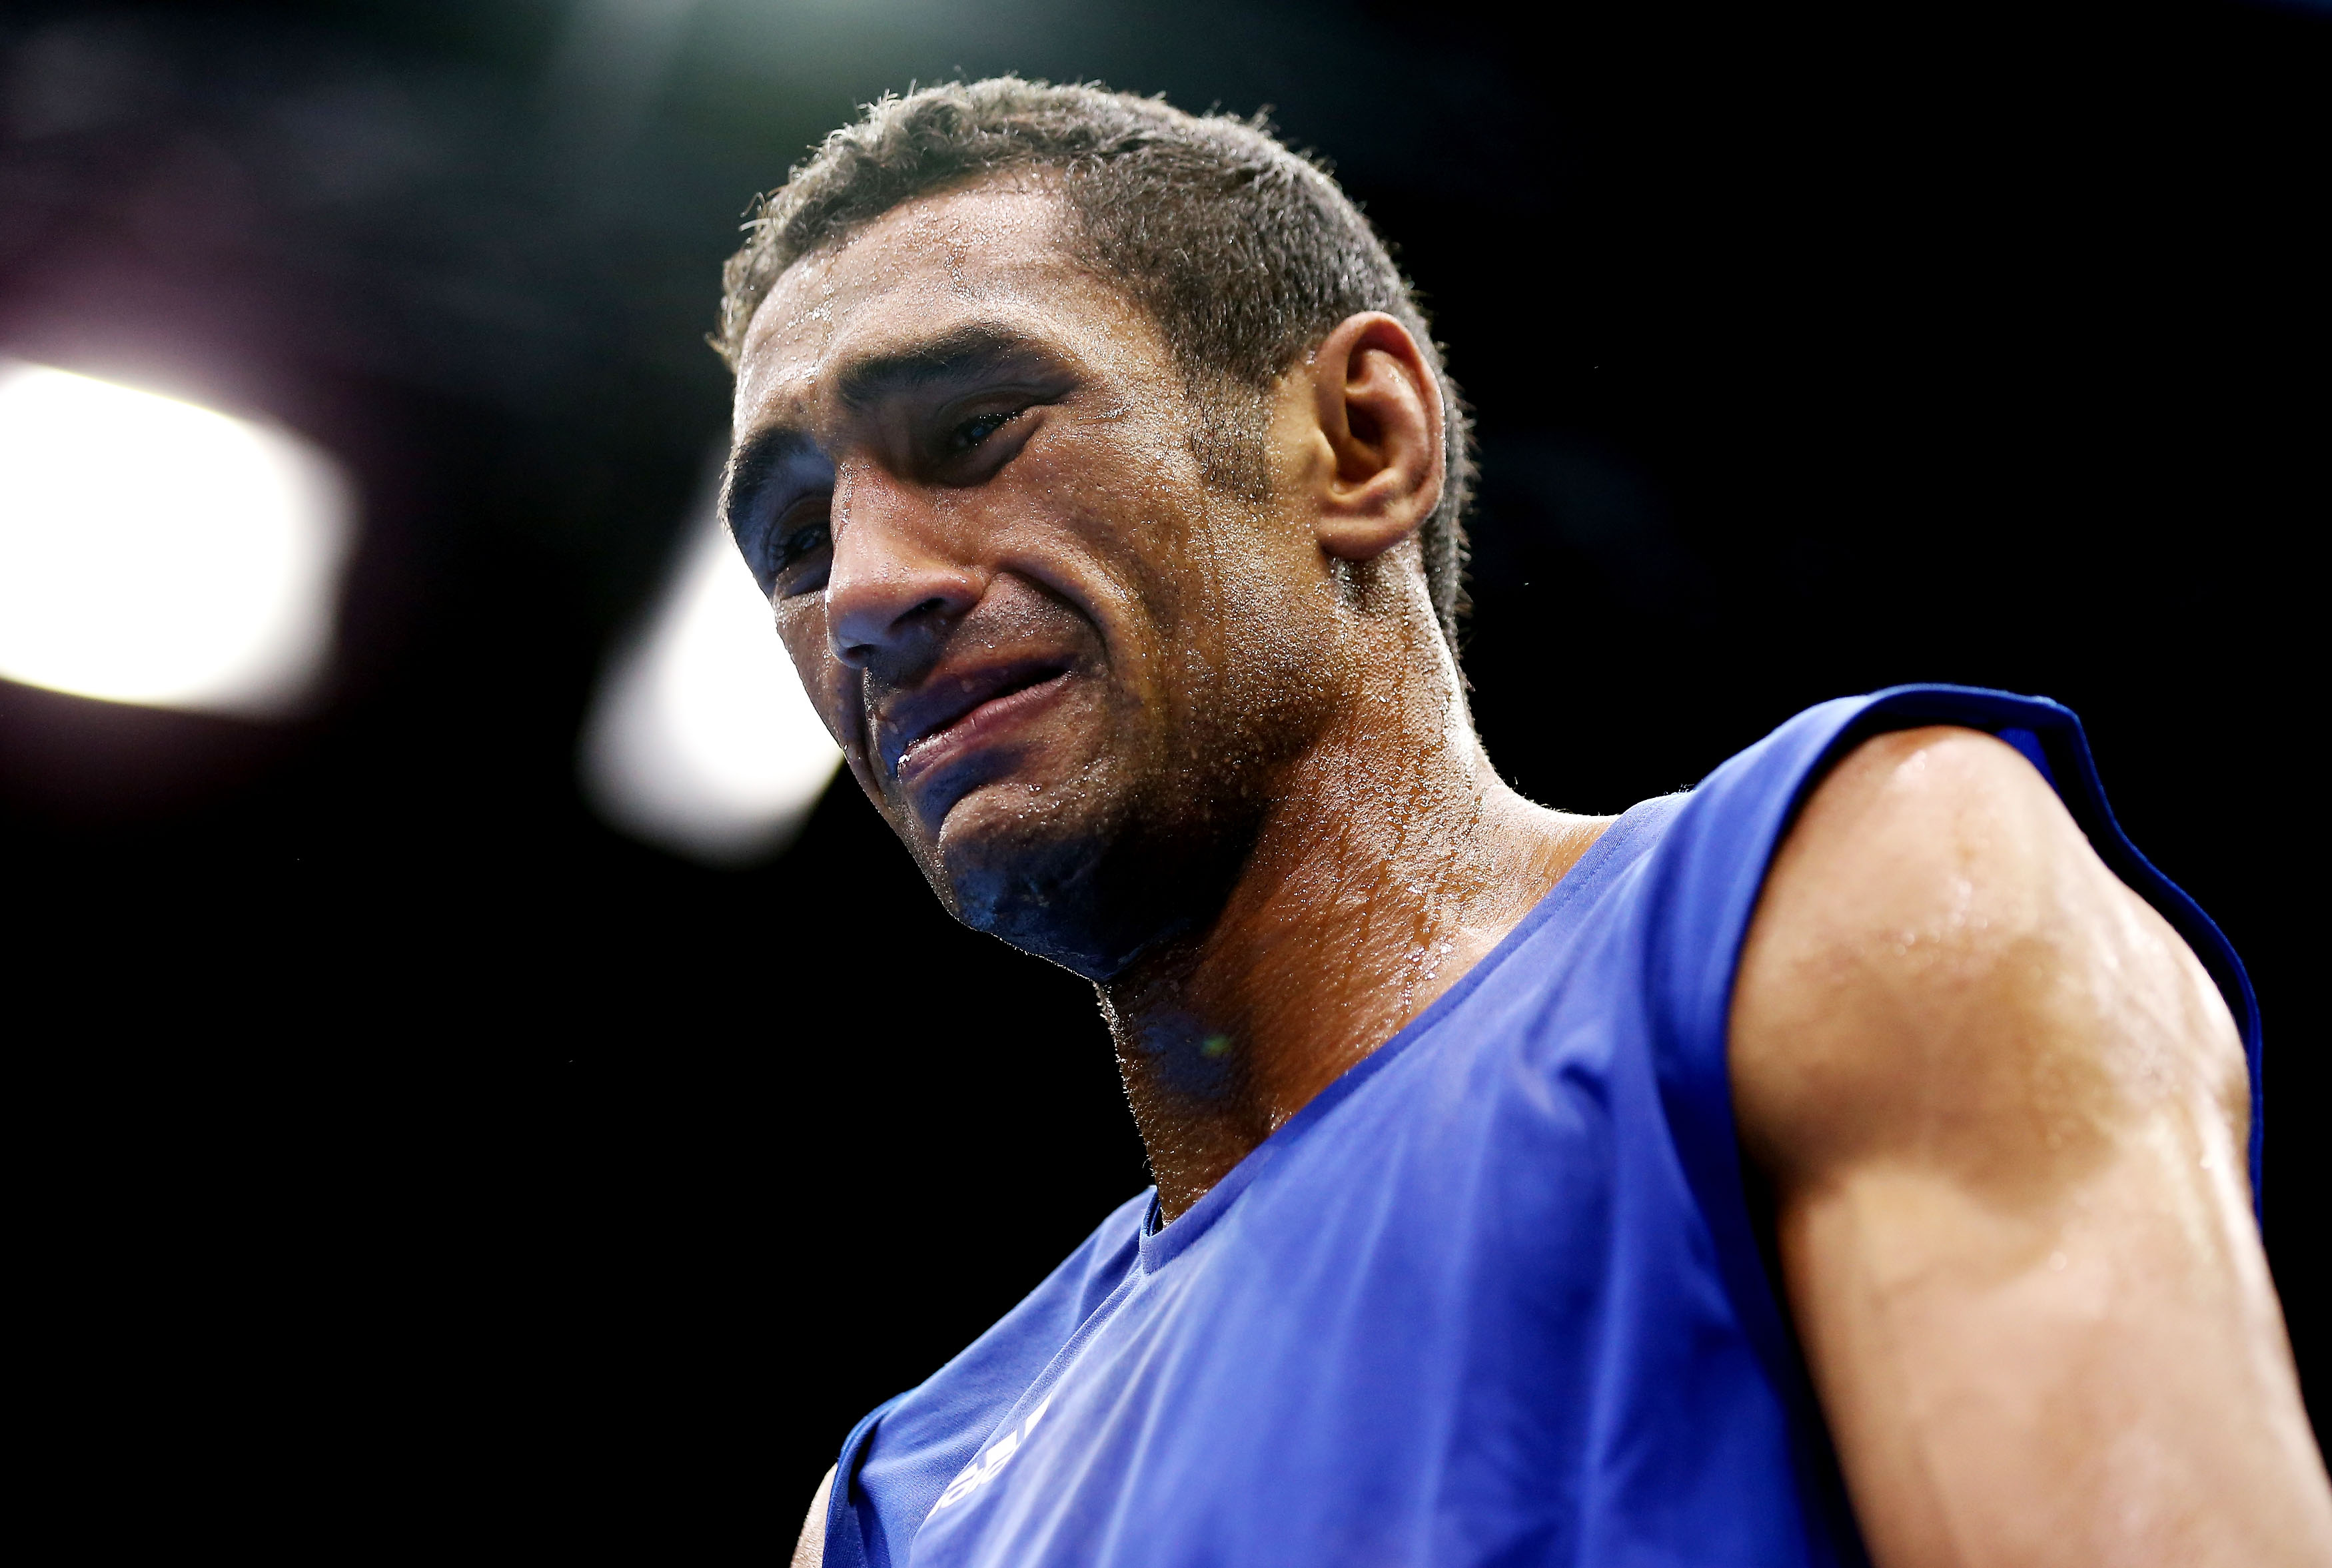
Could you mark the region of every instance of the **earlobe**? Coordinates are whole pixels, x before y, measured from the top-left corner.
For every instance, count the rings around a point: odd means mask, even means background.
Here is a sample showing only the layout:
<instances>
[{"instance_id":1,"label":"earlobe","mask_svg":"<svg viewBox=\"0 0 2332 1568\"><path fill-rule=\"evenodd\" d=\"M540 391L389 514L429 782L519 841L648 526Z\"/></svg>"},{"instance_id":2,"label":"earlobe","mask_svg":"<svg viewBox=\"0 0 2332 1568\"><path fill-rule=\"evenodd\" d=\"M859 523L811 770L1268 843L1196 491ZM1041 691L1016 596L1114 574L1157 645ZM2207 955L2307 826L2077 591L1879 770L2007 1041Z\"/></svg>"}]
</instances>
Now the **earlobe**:
<instances>
[{"instance_id":1,"label":"earlobe","mask_svg":"<svg viewBox=\"0 0 2332 1568\"><path fill-rule=\"evenodd\" d=\"M1438 506L1444 480L1443 408L1440 386L1415 338L1399 320L1380 311L1349 317L1328 336L1311 361L1314 413L1330 460L1321 474L1316 528L1321 547L1330 556L1356 562L1372 559L1417 532Z\"/></svg>"}]
</instances>

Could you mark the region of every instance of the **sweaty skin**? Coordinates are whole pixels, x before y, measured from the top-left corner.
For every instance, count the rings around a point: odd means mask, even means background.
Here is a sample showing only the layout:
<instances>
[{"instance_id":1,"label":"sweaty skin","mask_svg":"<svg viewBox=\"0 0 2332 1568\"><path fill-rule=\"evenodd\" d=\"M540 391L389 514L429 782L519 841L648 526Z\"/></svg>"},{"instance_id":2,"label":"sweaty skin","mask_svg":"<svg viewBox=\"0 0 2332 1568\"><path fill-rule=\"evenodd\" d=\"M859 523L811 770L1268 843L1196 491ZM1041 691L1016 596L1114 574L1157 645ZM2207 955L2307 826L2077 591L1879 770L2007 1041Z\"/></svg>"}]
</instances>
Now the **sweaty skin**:
<instances>
[{"instance_id":1,"label":"sweaty skin","mask_svg":"<svg viewBox=\"0 0 2332 1568\"><path fill-rule=\"evenodd\" d=\"M754 318L741 358L731 526L773 594L779 631L855 775L954 914L1094 981L1170 1220L1315 1093L1418 1013L1509 931L1606 825L1533 806L1499 781L1471 731L1456 669L1438 632L1413 542L1443 483L1439 390L1406 329L1381 314L1348 320L1265 399L1270 494L1227 495L1202 474L1190 394L1151 321L1115 288L1071 262L1056 200L1041 186L988 186L908 204L788 271Z\"/></svg>"},{"instance_id":2,"label":"sweaty skin","mask_svg":"<svg viewBox=\"0 0 2332 1568\"><path fill-rule=\"evenodd\" d=\"M1262 439L1263 482L1240 485L1206 460L1225 411L1201 411L1151 319L1115 285L1077 263L1078 237L1041 175L991 180L906 204L791 267L755 315L741 354L727 515L798 672L861 787L957 917L1094 981L1169 1221L1335 1078L1391 1036L1497 944L1609 824L1532 805L1498 780L1473 731L1455 664L1435 624L1415 538L1443 488L1441 393L1417 345L1390 316L1353 316L1228 423ZM1949 730L1873 740L1836 770L1789 836L1752 929L1734 1016L1733 1064L1744 1146L1775 1184L1785 1287L1873 1548L1881 1563L2332 1563L2332 1501L2306 1427L2242 1183L2239 1047L2192 955L2097 861L2037 774L1990 737ZM836 910L856 940L881 941L880 911ZM823 1550L824 1484L794 1561Z\"/></svg>"},{"instance_id":3,"label":"sweaty skin","mask_svg":"<svg viewBox=\"0 0 2332 1568\"><path fill-rule=\"evenodd\" d=\"M2046 781L2003 742L1961 729L1923 729L1873 738L1824 780L1776 858L1744 951L1731 1023L1730 1060L1744 1149L1773 1182L1785 1290L1874 1559L1889 1568L1976 1564L2332 1564L2332 1498L2305 1413L2251 1210L2246 1155L2251 1098L2241 1040L2214 983L2167 923L2105 867Z\"/></svg>"}]
</instances>

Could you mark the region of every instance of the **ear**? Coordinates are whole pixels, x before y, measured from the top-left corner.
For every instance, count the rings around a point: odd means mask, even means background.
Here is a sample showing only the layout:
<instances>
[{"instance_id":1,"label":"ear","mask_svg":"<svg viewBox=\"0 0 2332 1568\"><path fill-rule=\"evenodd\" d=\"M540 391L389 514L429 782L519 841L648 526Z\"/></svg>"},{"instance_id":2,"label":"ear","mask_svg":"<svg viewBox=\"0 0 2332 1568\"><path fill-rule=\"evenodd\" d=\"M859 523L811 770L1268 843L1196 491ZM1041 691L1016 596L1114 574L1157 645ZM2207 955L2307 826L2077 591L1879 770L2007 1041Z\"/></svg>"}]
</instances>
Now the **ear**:
<instances>
[{"instance_id":1,"label":"ear","mask_svg":"<svg viewBox=\"0 0 2332 1568\"><path fill-rule=\"evenodd\" d=\"M1372 559L1418 531L1438 507L1445 480L1444 408L1440 386L1414 337L1395 318L1379 311L1349 317L1330 333L1310 361L1314 410L1327 460L1319 465L1317 537L1326 554L1353 562Z\"/></svg>"}]
</instances>

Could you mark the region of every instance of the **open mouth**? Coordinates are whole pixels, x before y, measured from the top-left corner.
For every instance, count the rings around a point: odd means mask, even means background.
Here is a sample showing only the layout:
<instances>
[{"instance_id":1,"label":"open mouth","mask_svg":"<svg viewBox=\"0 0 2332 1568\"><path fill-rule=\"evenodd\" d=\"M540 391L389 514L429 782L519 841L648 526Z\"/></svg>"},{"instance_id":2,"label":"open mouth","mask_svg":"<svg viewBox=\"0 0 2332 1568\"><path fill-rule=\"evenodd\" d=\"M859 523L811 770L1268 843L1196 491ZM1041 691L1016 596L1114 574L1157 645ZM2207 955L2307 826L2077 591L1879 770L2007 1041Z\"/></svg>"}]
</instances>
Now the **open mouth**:
<instances>
[{"instance_id":1,"label":"open mouth","mask_svg":"<svg viewBox=\"0 0 2332 1568\"><path fill-rule=\"evenodd\" d=\"M1059 664L1046 663L1019 667L968 683L963 701L941 710L913 734L894 760L893 774L903 781L934 765L943 755L955 753L1052 698L1070 671Z\"/></svg>"}]
</instances>

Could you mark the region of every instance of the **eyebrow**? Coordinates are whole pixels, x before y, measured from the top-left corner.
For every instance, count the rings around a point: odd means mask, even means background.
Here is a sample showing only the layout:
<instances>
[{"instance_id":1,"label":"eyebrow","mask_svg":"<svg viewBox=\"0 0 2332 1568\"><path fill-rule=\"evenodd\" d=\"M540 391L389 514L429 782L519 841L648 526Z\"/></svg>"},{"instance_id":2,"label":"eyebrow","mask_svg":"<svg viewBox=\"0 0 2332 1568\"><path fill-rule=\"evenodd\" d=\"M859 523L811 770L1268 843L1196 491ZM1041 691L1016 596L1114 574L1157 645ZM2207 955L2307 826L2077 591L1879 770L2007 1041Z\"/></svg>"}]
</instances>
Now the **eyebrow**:
<instances>
[{"instance_id":1,"label":"eyebrow","mask_svg":"<svg viewBox=\"0 0 2332 1568\"><path fill-rule=\"evenodd\" d=\"M775 426L756 432L732 452L722 485L719 510L723 526L741 548L749 547L749 541L738 535L740 520L750 518L757 510L760 497L774 478L798 458L807 454L814 446L805 432L789 427Z\"/></svg>"},{"instance_id":2,"label":"eyebrow","mask_svg":"<svg viewBox=\"0 0 2332 1568\"><path fill-rule=\"evenodd\" d=\"M1023 331L1000 321L974 320L913 344L870 354L845 364L834 375L836 399L852 413L862 413L886 399L938 385L972 382L1029 369L1055 361L1056 356ZM721 514L733 538L743 547L749 543L736 535L740 521L753 517L772 478L815 447L808 433L797 428L780 425L763 428L740 444L732 454L722 489Z\"/></svg>"},{"instance_id":3,"label":"eyebrow","mask_svg":"<svg viewBox=\"0 0 2332 1568\"><path fill-rule=\"evenodd\" d=\"M846 364L834 376L837 399L846 409L861 413L887 398L939 385L976 380L1053 357L1024 332L999 322L972 320L907 347L875 353Z\"/></svg>"}]
</instances>

